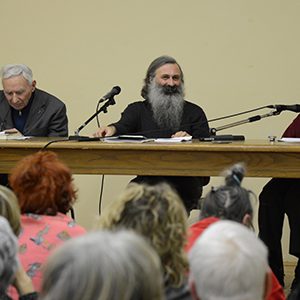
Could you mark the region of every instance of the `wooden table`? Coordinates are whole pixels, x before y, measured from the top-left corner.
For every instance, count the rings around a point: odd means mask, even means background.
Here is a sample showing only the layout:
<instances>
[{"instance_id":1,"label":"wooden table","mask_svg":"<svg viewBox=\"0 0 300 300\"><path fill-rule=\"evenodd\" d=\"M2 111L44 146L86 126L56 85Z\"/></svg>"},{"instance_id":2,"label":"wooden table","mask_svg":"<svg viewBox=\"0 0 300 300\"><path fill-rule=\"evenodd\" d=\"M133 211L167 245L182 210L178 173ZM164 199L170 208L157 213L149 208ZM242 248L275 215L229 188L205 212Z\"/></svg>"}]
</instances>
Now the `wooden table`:
<instances>
[{"instance_id":1,"label":"wooden table","mask_svg":"<svg viewBox=\"0 0 300 300\"><path fill-rule=\"evenodd\" d=\"M244 162L247 167L247 176L254 177L281 177L300 178L300 143L293 143L271 142L259 140L250 140L242 142L221 143L201 142L197 141L181 143L156 143L152 142L140 144L136 143L109 143L97 141L93 142L62 141L50 144L48 149L56 152L59 156L72 170L76 174L108 174L131 175L171 175L200 176L205 175L218 176L225 169L237 162ZM18 160L26 155L36 152L45 146L52 139L46 138L37 138L28 140L0 140L0 173L8 173Z\"/></svg>"}]
</instances>

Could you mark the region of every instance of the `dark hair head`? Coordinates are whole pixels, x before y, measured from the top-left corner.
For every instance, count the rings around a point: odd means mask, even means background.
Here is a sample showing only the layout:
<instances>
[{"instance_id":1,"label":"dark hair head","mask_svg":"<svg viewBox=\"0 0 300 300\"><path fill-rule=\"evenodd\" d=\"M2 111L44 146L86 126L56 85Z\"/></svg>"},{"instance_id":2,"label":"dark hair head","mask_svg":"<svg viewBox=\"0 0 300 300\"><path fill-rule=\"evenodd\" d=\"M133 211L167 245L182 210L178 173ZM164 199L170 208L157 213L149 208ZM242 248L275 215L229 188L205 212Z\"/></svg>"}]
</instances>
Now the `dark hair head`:
<instances>
[{"instance_id":1,"label":"dark hair head","mask_svg":"<svg viewBox=\"0 0 300 300\"><path fill-rule=\"evenodd\" d=\"M227 171L226 170L225 179L225 185L216 188L212 187L211 191L207 194L203 202L200 217L203 218L212 217L212 216L224 219L235 221L242 223L243 219L246 214L253 215L253 210L250 199L250 194L254 194L252 192L247 190L241 186L242 181L245 173L245 167L241 164L237 164Z\"/></svg>"},{"instance_id":2,"label":"dark hair head","mask_svg":"<svg viewBox=\"0 0 300 300\"><path fill-rule=\"evenodd\" d=\"M55 153L50 151L41 151L23 158L12 171L9 180L10 185L16 194L21 208L21 213L31 213L51 215L57 214L58 212L65 213L70 209L76 198L76 191L73 185L72 175L68 167L60 161Z\"/></svg>"},{"instance_id":3,"label":"dark hair head","mask_svg":"<svg viewBox=\"0 0 300 300\"><path fill-rule=\"evenodd\" d=\"M146 99L148 94L148 88L151 81L155 76L156 70L162 66L166 64L177 64L180 70L181 74L181 81L184 82L184 75L182 70L180 66L174 58L169 56L161 56L152 61L148 68L145 79L144 80L144 85L141 91L141 94L144 99Z\"/></svg>"}]
</instances>

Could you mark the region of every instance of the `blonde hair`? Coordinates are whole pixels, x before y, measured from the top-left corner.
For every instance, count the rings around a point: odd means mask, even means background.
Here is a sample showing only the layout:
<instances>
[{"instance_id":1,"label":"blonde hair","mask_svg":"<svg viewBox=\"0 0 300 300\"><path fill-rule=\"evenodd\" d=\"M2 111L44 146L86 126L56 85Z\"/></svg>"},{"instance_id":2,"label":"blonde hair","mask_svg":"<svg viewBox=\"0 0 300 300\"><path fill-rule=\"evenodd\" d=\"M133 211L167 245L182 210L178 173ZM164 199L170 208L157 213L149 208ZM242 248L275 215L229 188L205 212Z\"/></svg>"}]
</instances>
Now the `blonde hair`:
<instances>
[{"instance_id":1,"label":"blonde hair","mask_svg":"<svg viewBox=\"0 0 300 300\"><path fill-rule=\"evenodd\" d=\"M6 187L0 185L0 216L2 216L7 219L15 235L18 236L21 230L20 217L20 210L17 198L13 191Z\"/></svg>"},{"instance_id":2,"label":"blonde hair","mask_svg":"<svg viewBox=\"0 0 300 300\"><path fill-rule=\"evenodd\" d=\"M184 251L184 246L186 242L187 230L187 215L181 200L175 191L167 184L163 183L152 186L141 184L131 183L121 195L118 200L113 202L103 213L99 220L98 226L102 229L114 229L125 228L134 230L148 239L160 257L165 276L166 284L173 286L180 286L183 282L188 265L186 255Z\"/></svg>"}]
</instances>

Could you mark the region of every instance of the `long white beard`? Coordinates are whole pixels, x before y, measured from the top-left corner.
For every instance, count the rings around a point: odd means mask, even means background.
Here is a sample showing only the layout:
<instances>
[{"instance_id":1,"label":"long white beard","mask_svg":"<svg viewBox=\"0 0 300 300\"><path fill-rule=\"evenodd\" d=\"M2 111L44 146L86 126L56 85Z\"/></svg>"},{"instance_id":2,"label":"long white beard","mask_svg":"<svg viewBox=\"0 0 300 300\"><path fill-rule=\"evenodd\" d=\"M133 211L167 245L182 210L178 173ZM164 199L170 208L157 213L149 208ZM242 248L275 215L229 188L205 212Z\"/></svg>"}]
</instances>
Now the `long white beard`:
<instances>
[{"instance_id":1,"label":"long white beard","mask_svg":"<svg viewBox=\"0 0 300 300\"><path fill-rule=\"evenodd\" d=\"M178 88L178 93L168 94L165 93L164 90L165 87L160 85L153 80L152 81L149 86L148 99L151 104L153 112L153 116L155 121L160 128L171 129L175 131L179 129L181 122L183 112L184 100L183 96L184 94L184 87L182 83Z\"/></svg>"}]
</instances>

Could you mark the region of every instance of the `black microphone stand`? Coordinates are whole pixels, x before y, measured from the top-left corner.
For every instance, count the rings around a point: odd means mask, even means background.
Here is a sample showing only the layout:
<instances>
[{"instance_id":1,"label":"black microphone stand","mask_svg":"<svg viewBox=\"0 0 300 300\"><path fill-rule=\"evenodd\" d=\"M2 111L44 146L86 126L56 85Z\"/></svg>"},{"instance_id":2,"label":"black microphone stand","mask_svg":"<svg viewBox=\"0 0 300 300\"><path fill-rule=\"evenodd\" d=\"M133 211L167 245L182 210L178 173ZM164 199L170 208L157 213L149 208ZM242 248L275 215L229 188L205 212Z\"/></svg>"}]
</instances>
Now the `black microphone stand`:
<instances>
[{"instance_id":1,"label":"black microphone stand","mask_svg":"<svg viewBox=\"0 0 300 300\"><path fill-rule=\"evenodd\" d=\"M111 97L101 106L99 110L98 110L87 120L76 130L73 136L69 136L69 140L86 141L93 141L102 139L100 137L96 137L80 136L79 133L82 129L94 119L100 112L107 113L107 110L108 106L116 104L114 97Z\"/></svg>"},{"instance_id":2,"label":"black microphone stand","mask_svg":"<svg viewBox=\"0 0 300 300\"><path fill-rule=\"evenodd\" d=\"M217 132L226 129L241 125L247 123L249 123L257 121L267 117L279 115L281 111L276 109L275 111L272 111L268 113L260 115L258 115L242 120L218 127L214 128L210 128L210 134L211 134L210 138L205 139L208 141L222 141L229 140L227 141L241 140L245 140L245 137L242 135L216 135Z\"/></svg>"}]
</instances>

